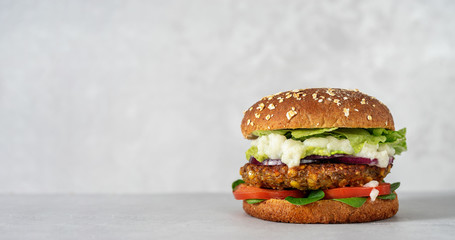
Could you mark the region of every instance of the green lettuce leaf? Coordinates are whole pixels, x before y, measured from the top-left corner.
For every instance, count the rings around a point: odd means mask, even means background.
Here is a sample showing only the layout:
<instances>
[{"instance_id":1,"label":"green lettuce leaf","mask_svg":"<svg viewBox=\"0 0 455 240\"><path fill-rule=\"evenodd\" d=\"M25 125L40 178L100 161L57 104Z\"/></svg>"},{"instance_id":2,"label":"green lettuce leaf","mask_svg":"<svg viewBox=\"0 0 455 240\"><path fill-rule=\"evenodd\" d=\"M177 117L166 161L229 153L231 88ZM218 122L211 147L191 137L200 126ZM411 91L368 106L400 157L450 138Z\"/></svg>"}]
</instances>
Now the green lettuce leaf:
<instances>
[{"instance_id":1,"label":"green lettuce leaf","mask_svg":"<svg viewBox=\"0 0 455 240\"><path fill-rule=\"evenodd\" d=\"M390 144L391 147L395 149L395 154L397 154L398 155L407 150L406 137L406 128L404 128L397 131L395 131L384 129L384 133L383 133L386 137L387 138L386 143Z\"/></svg>"},{"instance_id":2,"label":"green lettuce leaf","mask_svg":"<svg viewBox=\"0 0 455 240\"><path fill-rule=\"evenodd\" d=\"M314 190L316 191L311 191L307 198L296 198L289 196L285 198L285 200L295 205L306 205L317 201L323 198L324 198L325 195L323 191L321 190Z\"/></svg>"},{"instance_id":3,"label":"green lettuce leaf","mask_svg":"<svg viewBox=\"0 0 455 240\"><path fill-rule=\"evenodd\" d=\"M253 135L258 136L258 137L268 135L272 133L278 134L280 135L284 135L289 132L291 131L287 129L282 129L280 130L257 130L253 132Z\"/></svg>"},{"instance_id":4,"label":"green lettuce leaf","mask_svg":"<svg viewBox=\"0 0 455 240\"><path fill-rule=\"evenodd\" d=\"M291 131L291 135L293 139L302 141L310 137L315 137L315 136L324 134L324 133L333 131L337 129L338 128L321 128L317 129L296 129Z\"/></svg>"},{"instance_id":5,"label":"green lettuce leaf","mask_svg":"<svg viewBox=\"0 0 455 240\"><path fill-rule=\"evenodd\" d=\"M370 134L370 132L365 129L353 129L343 128L345 129L340 129L333 131L336 133L343 136L349 140L351 145L353 148L355 153L356 153L360 152L366 142L367 143L374 145L385 142L387 138L386 137L386 136L381 135L377 136Z\"/></svg>"},{"instance_id":6,"label":"green lettuce leaf","mask_svg":"<svg viewBox=\"0 0 455 240\"><path fill-rule=\"evenodd\" d=\"M366 143L374 145L379 144L386 144L395 149L395 154L398 155L407 150L406 137L406 128L396 131L380 128L365 129L361 128L322 128L318 129L293 129L271 130L258 130L252 133L257 136L264 136L273 133L283 135L289 139L291 138L295 140L303 141L309 138L318 137L324 137L331 136L340 139L348 139L355 153L360 152L364 145ZM329 152L325 149L316 148L314 149L309 149L302 158L311 155L331 155L344 152L339 151ZM253 146L245 153L248 160L252 155L260 162L269 157L265 155L258 155L257 147Z\"/></svg>"}]
</instances>

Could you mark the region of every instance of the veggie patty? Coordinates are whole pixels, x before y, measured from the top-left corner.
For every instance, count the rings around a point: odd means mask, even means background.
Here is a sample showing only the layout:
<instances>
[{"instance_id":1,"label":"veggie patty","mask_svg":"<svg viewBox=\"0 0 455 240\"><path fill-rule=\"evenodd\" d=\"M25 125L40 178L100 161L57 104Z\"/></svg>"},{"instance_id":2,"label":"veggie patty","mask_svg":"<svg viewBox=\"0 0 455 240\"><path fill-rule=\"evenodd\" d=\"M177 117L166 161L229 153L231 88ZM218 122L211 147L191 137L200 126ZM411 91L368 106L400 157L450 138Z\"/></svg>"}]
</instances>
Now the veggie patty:
<instances>
[{"instance_id":1,"label":"veggie patty","mask_svg":"<svg viewBox=\"0 0 455 240\"><path fill-rule=\"evenodd\" d=\"M286 189L293 188L301 190L313 190L352 186L361 186L373 180L382 181L390 171L392 166L391 164L384 168L373 166L357 164L330 163L320 164L302 164L298 167L288 168L287 165L269 166L264 166L247 163L240 170L240 174L247 185L257 187L277 189Z\"/></svg>"}]
</instances>

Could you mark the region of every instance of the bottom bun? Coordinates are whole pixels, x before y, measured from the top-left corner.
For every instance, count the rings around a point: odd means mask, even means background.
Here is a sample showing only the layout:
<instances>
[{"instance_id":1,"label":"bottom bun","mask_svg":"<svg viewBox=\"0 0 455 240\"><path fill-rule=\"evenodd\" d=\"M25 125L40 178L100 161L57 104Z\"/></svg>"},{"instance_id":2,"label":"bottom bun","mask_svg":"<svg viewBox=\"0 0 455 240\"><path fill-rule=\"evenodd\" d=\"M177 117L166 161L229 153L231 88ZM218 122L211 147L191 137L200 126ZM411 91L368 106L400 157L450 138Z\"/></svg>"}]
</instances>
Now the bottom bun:
<instances>
[{"instance_id":1,"label":"bottom bun","mask_svg":"<svg viewBox=\"0 0 455 240\"><path fill-rule=\"evenodd\" d=\"M396 214L399 206L397 197L393 200L385 200L377 199L373 202L368 199L360 208L355 208L340 202L332 200L322 200L306 205L300 206L289 203L285 200L277 199L271 199L255 204L249 204L244 201L243 206L245 212L254 217L270 221L294 223L351 223L368 222L390 218Z\"/></svg>"}]
</instances>

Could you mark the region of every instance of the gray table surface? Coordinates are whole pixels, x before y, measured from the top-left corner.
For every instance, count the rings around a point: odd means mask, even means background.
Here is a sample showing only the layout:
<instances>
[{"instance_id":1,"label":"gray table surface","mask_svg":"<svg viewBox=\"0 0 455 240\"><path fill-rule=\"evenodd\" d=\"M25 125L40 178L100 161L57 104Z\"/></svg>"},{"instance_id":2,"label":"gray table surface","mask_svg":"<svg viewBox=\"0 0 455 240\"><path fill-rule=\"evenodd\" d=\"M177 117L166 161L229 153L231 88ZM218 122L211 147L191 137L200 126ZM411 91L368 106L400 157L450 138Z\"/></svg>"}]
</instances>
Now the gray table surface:
<instances>
[{"instance_id":1,"label":"gray table surface","mask_svg":"<svg viewBox=\"0 0 455 240\"><path fill-rule=\"evenodd\" d=\"M313 224L290 224L269 222L250 217L243 212L240 201L234 200L231 194L186 194L164 195L0 195L0 239L166 239L285 239L290 236L294 239L379 239L383 240L396 239L455 239L455 193L399 193L400 201L400 209L397 215L390 219L371 223L353 224L333 224L329 225Z\"/></svg>"}]
</instances>

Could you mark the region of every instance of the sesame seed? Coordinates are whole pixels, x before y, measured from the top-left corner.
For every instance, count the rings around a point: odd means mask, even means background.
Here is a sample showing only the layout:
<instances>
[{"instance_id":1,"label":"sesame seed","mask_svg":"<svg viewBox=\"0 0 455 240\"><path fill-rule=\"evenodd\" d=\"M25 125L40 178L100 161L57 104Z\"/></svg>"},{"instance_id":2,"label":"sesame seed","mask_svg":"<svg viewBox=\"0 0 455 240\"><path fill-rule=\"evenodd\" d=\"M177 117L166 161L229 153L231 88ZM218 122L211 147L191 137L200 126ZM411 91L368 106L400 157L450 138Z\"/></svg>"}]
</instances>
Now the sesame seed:
<instances>
[{"instance_id":1,"label":"sesame seed","mask_svg":"<svg viewBox=\"0 0 455 240\"><path fill-rule=\"evenodd\" d=\"M255 124L252 122L249 124L252 126Z\"/></svg>"},{"instance_id":2,"label":"sesame seed","mask_svg":"<svg viewBox=\"0 0 455 240\"><path fill-rule=\"evenodd\" d=\"M306 96L305 92L302 96L304 96L302 97Z\"/></svg>"},{"instance_id":3,"label":"sesame seed","mask_svg":"<svg viewBox=\"0 0 455 240\"><path fill-rule=\"evenodd\" d=\"M339 99L338 99L334 99L333 102L337 104L339 107L341 104Z\"/></svg>"},{"instance_id":4,"label":"sesame seed","mask_svg":"<svg viewBox=\"0 0 455 240\"><path fill-rule=\"evenodd\" d=\"M254 108L252 107L250 107L249 110L250 111Z\"/></svg>"},{"instance_id":5,"label":"sesame seed","mask_svg":"<svg viewBox=\"0 0 455 240\"><path fill-rule=\"evenodd\" d=\"M317 93L313 93L312 95L313 99L315 99L316 101L317 97Z\"/></svg>"},{"instance_id":6,"label":"sesame seed","mask_svg":"<svg viewBox=\"0 0 455 240\"><path fill-rule=\"evenodd\" d=\"M268 105L268 109L272 110L276 108L275 107L273 103L272 103Z\"/></svg>"},{"instance_id":7,"label":"sesame seed","mask_svg":"<svg viewBox=\"0 0 455 240\"><path fill-rule=\"evenodd\" d=\"M344 101L345 100L349 99L347 97L343 97Z\"/></svg>"},{"instance_id":8,"label":"sesame seed","mask_svg":"<svg viewBox=\"0 0 455 240\"><path fill-rule=\"evenodd\" d=\"M293 93L293 97L296 98L300 97L299 96L299 93Z\"/></svg>"},{"instance_id":9,"label":"sesame seed","mask_svg":"<svg viewBox=\"0 0 455 240\"><path fill-rule=\"evenodd\" d=\"M279 103L282 103L284 100L285 99L279 99Z\"/></svg>"},{"instance_id":10,"label":"sesame seed","mask_svg":"<svg viewBox=\"0 0 455 240\"><path fill-rule=\"evenodd\" d=\"M343 108L343 111L345 115L345 117L348 117L349 115L349 108Z\"/></svg>"},{"instance_id":11,"label":"sesame seed","mask_svg":"<svg viewBox=\"0 0 455 240\"><path fill-rule=\"evenodd\" d=\"M263 104L265 103L260 103L256 109L260 109L258 110L262 111L265 105Z\"/></svg>"},{"instance_id":12,"label":"sesame seed","mask_svg":"<svg viewBox=\"0 0 455 240\"><path fill-rule=\"evenodd\" d=\"M318 101L319 103L323 101L323 99L319 99Z\"/></svg>"},{"instance_id":13,"label":"sesame seed","mask_svg":"<svg viewBox=\"0 0 455 240\"><path fill-rule=\"evenodd\" d=\"M374 107L375 107L375 104L371 105Z\"/></svg>"},{"instance_id":14,"label":"sesame seed","mask_svg":"<svg viewBox=\"0 0 455 240\"><path fill-rule=\"evenodd\" d=\"M247 125L250 125L250 119L247 120Z\"/></svg>"},{"instance_id":15,"label":"sesame seed","mask_svg":"<svg viewBox=\"0 0 455 240\"><path fill-rule=\"evenodd\" d=\"M330 89L327 89L326 93L331 96L332 96L336 95L333 93L333 89L329 88Z\"/></svg>"},{"instance_id":16,"label":"sesame seed","mask_svg":"<svg viewBox=\"0 0 455 240\"><path fill-rule=\"evenodd\" d=\"M289 92L285 94L287 95L285 96L286 98L287 99L292 97L292 93L291 95Z\"/></svg>"},{"instance_id":17,"label":"sesame seed","mask_svg":"<svg viewBox=\"0 0 455 240\"><path fill-rule=\"evenodd\" d=\"M372 116L370 114L369 116L368 114L367 119L371 121L372 120Z\"/></svg>"},{"instance_id":18,"label":"sesame seed","mask_svg":"<svg viewBox=\"0 0 455 240\"><path fill-rule=\"evenodd\" d=\"M255 113L255 117L258 118L260 117L260 113Z\"/></svg>"},{"instance_id":19,"label":"sesame seed","mask_svg":"<svg viewBox=\"0 0 455 240\"><path fill-rule=\"evenodd\" d=\"M299 92L301 90L299 89L296 89L292 90L292 92Z\"/></svg>"},{"instance_id":20,"label":"sesame seed","mask_svg":"<svg viewBox=\"0 0 455 240\"><path fill-rule=\"evenodd\" d=\"M292 110L288 111L286 114L287 119L289 120L298 113L296 112L294 107L293 106Z\"/></svg>"},{"instance_id":21,"label":"sesame seed","mask_svg":"<svg viewBox=\"0 0 455 240\"><path fill-rule=\"evenodd\" d=\"M267 120L269 120L271 117L269 114L264 118Z\"/></svg>"},{"instance_id":22,"label":"sesame seed","mask_svg":"<svg viewBox=\"0 0 455 240\"><path fill-rule=\"evenodd\" d=\"M273 99L273 96L271 95L266 98L269 100Z\"/></svg>"},{"instance_id":23,"label":"sesame seed","mask_svg":"<svg viewBox=\"0 0 455 240\"><path fill-rule=\"evenodd\" d=\"M366 104L365 98L362 98L361 102L362 106L364 104Z\"/></svg>"},{"instance_id":24,"label":"sesame seed","mask_svg":"<svg viewBox=\"0 0 455 240\"><path fill-rule=\"evenodd\" d=\"M353 109L358 112L360 110L357 109Z\"/></svg>"},{"instance_id":25,"label":"sesame seed","mask_svg":"<svg viewBox=\"0 0 455 240\"><path fill-rule=\"evenodd\" d=\"M386 127L388 125L388 121L386 121L385 123Z\"/></svg>"},{"instance_id":26,"label":"sesame seed","mask_svg":"<svg viewBox=\"0 0 455 240\"><path fill-rule=\"evenodd\" d=\"M329 101L333 101L332 100L330 97L326 99Z\"/></svg>"}]
</instances>

